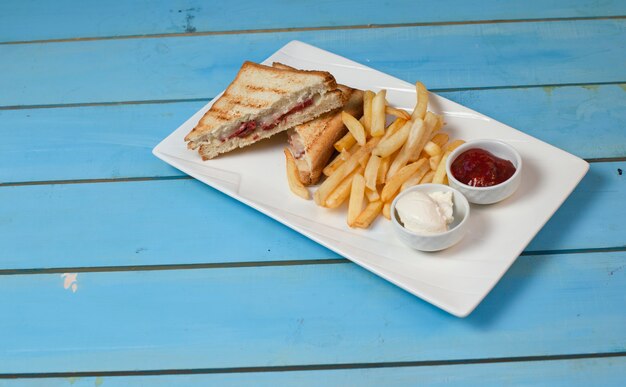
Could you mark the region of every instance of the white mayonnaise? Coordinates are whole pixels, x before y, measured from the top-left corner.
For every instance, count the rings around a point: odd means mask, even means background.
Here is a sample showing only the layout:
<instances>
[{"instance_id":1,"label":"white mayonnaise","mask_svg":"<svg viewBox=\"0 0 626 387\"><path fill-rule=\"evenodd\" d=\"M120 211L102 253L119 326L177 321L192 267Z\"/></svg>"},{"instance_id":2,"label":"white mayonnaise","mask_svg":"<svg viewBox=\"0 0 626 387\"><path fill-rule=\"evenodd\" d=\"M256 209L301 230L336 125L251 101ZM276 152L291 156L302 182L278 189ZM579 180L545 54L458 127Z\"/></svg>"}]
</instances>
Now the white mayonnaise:
<instances>
[{"instance_id":1,"label":"white mayonnaise","mask_svg":"<svg viewBox=\"0 0 626 387\"><path fill-rule=\"evenodd\" d=\"M428 195L418 191L413 191L400 198L396 204L396 208L401 221L404 227L409 230L418 234L434 234L444 232L448 230L448 226L453 220L453 213L452 192L434 192Z\"/></svg>"}]
</instances>

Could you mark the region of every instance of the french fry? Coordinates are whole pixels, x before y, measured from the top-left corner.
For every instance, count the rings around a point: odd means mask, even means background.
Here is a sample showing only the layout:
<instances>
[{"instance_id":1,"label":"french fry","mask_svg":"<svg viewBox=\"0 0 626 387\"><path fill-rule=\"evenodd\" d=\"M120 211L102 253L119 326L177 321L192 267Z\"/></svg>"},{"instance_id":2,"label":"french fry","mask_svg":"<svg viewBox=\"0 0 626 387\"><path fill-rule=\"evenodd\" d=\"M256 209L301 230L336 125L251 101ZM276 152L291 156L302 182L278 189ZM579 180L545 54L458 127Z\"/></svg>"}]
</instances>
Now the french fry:
<instances>
[{"instance_id":1,"label":"french fry","mask_svg":"<svg viewBox=\"0 0 626 387\"><path fill-rule=\"evenodd\" d=\"M429 172L429 168L424 167L419 169L408 178L402 185L399 191L403 191L408 188L415 185L419 184L422 178Z\"/></svg>"},{"instance_id":2,"label":"french fry","mask_svg":"<svg viewBox=\"0 0 626 387\"><path fill-rule=\"evenodd\" d=\"M381 197L382 201L387 202L393 199L403 183L413 174L419 170L423 168L428 168L429 166L426 159L421 159L413 163L407 165L403 167L387 181L381 193Z\"/></svg>"},{"instance_id":3,"label":"french fry","mask_svg":"<svg viewBox=\"0 0 626 387\"><path fill-rule=\"evenodd\" d=\"M385 111L386 114L396 116L394 117L402 118L406 120L410 120L411 119L411 115L410 115L404 110L396 108L390 106L386 106Z\"/></svg>"},{"instance_id":4,"label":"french fry","mask_svg":"<svg viewBox=\"0 0 626 387\"><path fill-rule=\"evenodd\" d=\"M376 155L372 155L369 160L365 169L364 178L365 176L365 186L371 190L376 190L377 181L378 173L381 161L380 157Z\"/></svg>"},{"instance_id":5,"label":"french fry","mask_svg":"<svg viewBox=\"0 0 626 387\"><path fill-rule=\"evenodd\" d=\"M392 163L387 174L387 180L408 163L417 159L421 152L421 148L425 145L425 137L429 130L424 121L420 119L416 119L412 124L408 137L402 148Z\"/></svg>"},{"instance_id":6,"label":"french fry","mask_svg":"<svg viewBox=\"0 0 626 387\"><path fill-rule=\"evenodd\" d=\"M391 163L387 172L385 181L387 181L394 175L403 167L408 164L408 157L406 153L403 153L400 149L396 154Z\"/></svg>"},{"instance_id":7,"label":"french fry","mask_svg":"<svg viewBox=\"0 0 626 387\"><path fill-rule=\"evenodd\" d=\"M370 133L372 137L381 137L384 133L386 119L385 110L386 100L385 102L386 94L386 90L383 89L377 93L372 102L372 107L371 128Z\"/></svg>"},{"instance_id":8,"label":"french fry","mask_svg":"<svg viewBox=\"0 0 626 387\"><path fill-rule=\"evenodd\" d=\"M431 183L433 179L435 173L436 172L432 170L428 172L424 175L424 177L420 180L419 184L424 184Z\"/></svg>"},{"instance_id":9,"label":"french fry","mask_svg":"<svg viewBox=\"0 0 626 387\"><path fill-rule=\"evenodd\" d=\"M341 165L332 175L328 176L324 182L319 187L314 194L314 199L317 204L323 206L331 192L340 184L342 180L350 174L359 164L363 158L367 157L380 140L380 138L372 138L362 147L352 154L350 158Z\"/></svg>"},{"instance_id":10,"label":"french fry","mask_svg":"<svg viewBox=\"0 0 626 387\"><path fill-rule=\"evenodd\" d=\"M391 164L393 155L389 156L381 159L381 161L377 177L377 184L384 184L386 180L386 175L389 168Z\"/></svg>"},{"instance_id":11,"label":"french fry","mask_svg":"<svg viewBox=\"0 0 626 387\"><path fill-rule=\"evenodd\" d=\"M451 152L451 151L447 150L443 155L436 170L432 180L432 183L439 184L443 184L444 180L444 177L446 177L446 163L447 159Z\"/></svg>"},{"instance_id":12,"label":"french fry","mask_svg":"<svg viewBox=\"0 0 626 387\"><path fill-rule=\"evenodd\" d=\"M309 199L309 192L299 179L299 172L292 154L286 147L284 150L286 161L286 168L288 183L290 190L295 194L307 200Z\"/></svg>"},{"instance_id":13,"label":"french fry","mask_svg":"<svg viewBox=\"0 0 626 387\"><path fill-rule=\"evenodd\" d=\"M445 123L444 119L442 115L436 115L437 121L437 122L434 128L433 127L433 132L436 132L440 130L445 124Z\"/></svg>"},{"instance_id":14,"label":"french fry","mask_svg":"<svg viewBox=\"0 0 626 387\"><path fill-rule=\"evenodd\" d=\"M390 220L391 218L390 209L391 203L389 202L387 202L383 205L382 214L387 220Z\"/></svg>"},{"instance_id":15,"label":"french fry","mask_svg":"<svg viewBox=\"0 0 626 387\"><path fill-rule=\"evenodd\" d=\"M354 174L350 174L349 176L345 178L329 196L324 204L324 207L332 209L336 208L343 204L350 194L351 185Z\"/></svg>"},{"instance_id":16,"label":"french fry","mask_svg":"<svg viewBox=\"0 0 626 387\"><path fill-rule=\"evenodd\" d=\"M383 207L383 201L376 201L368 204L361 214L357 218L354 223L354 227L363 228L368 228L371 224L376 218L381 211Z\"/></svg>"},{"instance_id":17,"label":"french fry","mask_svg":"<svg viewBox=\"0 0 626 387\"><path fill-rule=\"evenodd\" d=\"M422 83L418 81L416 84L417 102L414 110L411 116L413 120L418 119L416 118L424 119L427 110L428 102L428 91Z\"/></svg>"},{"instance_id":18,"label":"french fry","mask_svg":"<svg viewBox=\"0 0 626 387\"><path fill-rule=\"evenodd\" d=\"M359 174L363 172L364 168L360 167L348 175L333 191L326 200L325 207L332 209L338 207L345 202L345 201L350 195L352 180L353 176L359 173Z\"/></svg>"},{"instance_id":19,"label":"french fry","mask_svg":"<svg viewBox=\"0 0 626 387\"><path fill-rule=\"evenodd\" d=\"M373 155L374 154L383 158L389 156L397 150L401 148L406 141L409 135L411 128L411 121L407 121L396 133L381 141L373 151Z\"/></svg>"},{"instance_id":20,"label":"french fry","mask_svg":"<svg viewBox=\"0 0 626 387\"><path fill-rule=\"evenodd\" d=\"M424 136L421 137L420 142L416 145L414 150L409 154L409 162L415 161L421 158L421 154L425 145L431 137L433 132L433 129L437 122L436 120L436 116L430 112L427 112L424 120L425 132Z\"/></svg>"},{"instance_id":21,"label":"french fry","mask_svg":"<svg viewBox=\"0 0 626 387\"><path fill-rule=\"evenodd\" d=\"M366 135L365 130L362 124L354 117L345 111L341 113L341 117L344 124L348 129L355 139L358 144L362 146L366 143Z\"/></svg>"},{"instance_id":22,"label":"french fry","mask_svg":"<svg viewBox=\"0 0 626 387\"><path fill-rule=\"evenodd\" d=\"M423 151L426 152L429 156L433 156L441 154L441 147L432 141L428 141L424 146L424 147Z\"/></svg>"},{"instance_id":23,"label":"french fry","mask_svg":"<svg viewBox=\"0 0 626 387\"><path fill-rule=\"evenodd\" d=\"M443 155L444 154L439 154L430 157L429 160L430 169L434 171L435 170L436 170L440 162Z\"/></svg>"},{"instance_id":24,"label":"french fry","mask_svg":"<svg viewBox=\"0 0 626 387\"><path fill-rule=\"evenodd\" d=\"M318 205L324 206L327 198L337 187L359 164L359 159L355 153L350 159L345 162L331 175L326 178L326 179L315 192L313 198Z\"/></svg>"},{"instance_id":25,"label":"french fry","mask_svg":"<svg viewBox=\"0 0 626 387\"><path fill-rule=\"evenodd\" d=\"M334 144L335 149L339 152L350 149L355 143L356 145L356 140L352 134L351 132L347 132L343 137Z\"/></svg>"},{"instance_id":26,"label":"french fry","mask_svg":"<svg viewBox=\"0 0 626 387\"><path fill-rule=\"evenodd\" d=\"M386 128L385 133L383 136L383 140L388 138L389 137L394 134L406 124L408 120L406 120L402 118L396 118L396 120Z\"/></svg>"},{"instance_id":27,"label":"french fry","mask_svg":"<svg viewBox=\"0 0 626 387\"><path fill-rule=\"evenodd\" d=\"M387 180L400 169L407 164L415 161L427 156L422 154L423 148L430 137L434 126L436 125L437 121L436 115L430 112L426 112L425 118L423 121L423 126L422 131L411 132L405 144L398 155L393 161L387 174ZM412 129L415 129L415 123Z\"/></svg>"},{"instance_id":28,"label":"french fry","mask_svg":"<svg viewBox=\"0 0 626 387\"><path fill-rule=\"evenodd\" d=\"M371 153L367 153L359 159L359 164L364 168L365 168L371 157Z\"/></svg>"},{"instance_id":29,"label":"french fry","mask_svg":"<svg viewBox=\"0 0 626 387\"><path fill-rule=\"evenodd\" d=\"M337 168L343 164L344 160L338 159L336 159L336 162L334 159L335 162L328 165L324 168L322 172L324 176L330 176Z\"/></svg>"},{"instance_id":30,"label":"french fry","mask_svg":"<svg viewBox=\"0 0 626 387\"><path fill-rule=\"evenodd\" d=\"M366 196L368 200L368 202L372 202L380 200L380 196L377 190L376 189L372 190L366 188L365 193Z\"/></svg>"},{"instance_id":31,"label":"french fry","mask_svg":"<svg viewBox=\"0 0 626 387\"><path fill-rule=\"evenodd\" d=\"M353 227L354 223L357 218L361 213L363 208L363 202L365 191L365 180L362 175L357 173L353 176L352 181L350 195L349 199L348 208L347 222L350 227Z\"/></svg>"},{"instance_id":32,"label":"french fry","mask_svg":"<svg viewBox=\"0 0 626 387\"><path fill-rule=\"evenodd\" d=\"M323 174L326 176L330 176L338 167L350 157L350 152L346 150L344 150L336 156L323 170Z\"/></svg>"},{"instance_id":33,"label":"french fry","mask_svg":"<svg viewBox=\"0 0 626 387\"><path fill-rule=\"evenodd\" d=\"M432 134L434 129L435 129L438 124L438 115L435 114L429 111L428 110L425 114L424 120L427 124Z\"/></svg>"},{"instance_id":34,"label":"french fry","mask_svg":"<svg viewBox=\"0 0 626 387\"><path fill-rule=\"evenodd\" d=\"M412 125L411 130L406 142L401 151L401 153L405 152L408 157L408 161L416 161L411 159L413 155L418 156L427 140L427 136L429 132L429 128L424 121L420 119L416 119Z\"/></svg>"},{"instance_id":35,"label":"french fry","mask_svg":"<svg viewBox=\"0 0 626 387\"><path fill-rule=\"evenodd\" d=\"M449 137L447 133L437 133L433 135L429 142L431 142L439 146L441 155L443 153L445 144L447 143ZM430 155L423 150L422 151L419 158L429 157L432 155Z\"/></svg>"},{"instance_id":36,"label":"french fry","mask_svg":"<svg viewBox=\"0 0 626 387\"><path fill-rule=\"evenodd\" d=\"M362 121L363 125L369 135L371 133L372 111L372 103L375 95L374 91L366 90L363 97L364 104Z\"/></svg>"},{"instance_id":37,"label":"french fry","mask_svg":"<svg viewBox=\"0 0 626 387\"><path fill-rule=\"evenodd\" d=\"M430 141L434 143L440 147L441 148L447 143L449 139L449 135L447 133L443 132L438 132L440 133L437 133L432 137Z\"/></svg>"},{"instance_id":38,"label":"french fry","mask_svg":"<svg viewBox=\"0 0 626 387\"><path fill-rule=\"evenodd\" d=\"M463 140L457 139L447 144L443 149L445 151L453 152L451 151L453 151L461 145L465 143L465 141Z\"/></svg>"}]
</instances>

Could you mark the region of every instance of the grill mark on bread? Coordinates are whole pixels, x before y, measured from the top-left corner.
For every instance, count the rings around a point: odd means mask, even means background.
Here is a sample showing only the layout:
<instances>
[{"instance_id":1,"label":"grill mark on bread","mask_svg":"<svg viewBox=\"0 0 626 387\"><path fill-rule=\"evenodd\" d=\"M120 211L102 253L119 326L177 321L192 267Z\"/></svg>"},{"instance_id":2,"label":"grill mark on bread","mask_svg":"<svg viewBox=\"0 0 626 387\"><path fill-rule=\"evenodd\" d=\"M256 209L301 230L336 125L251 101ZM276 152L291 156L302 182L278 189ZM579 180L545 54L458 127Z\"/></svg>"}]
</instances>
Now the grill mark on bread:
<instances>
[{"instance_id":1,"label":"grill mark on bread","mask_svg":"<svg viewBox=\"0 0 626 387\"><path fill-rule=\"evenodd\" d=\"M260 99L255 99L248 95L246 99L239 99L231 98L230 100L226 100L226 102L219 101L215 104L213 106L210 111L215 111L219 113L228 113L238 106L259 109L266 107L269 103L267 101Z\"/></svg>"},{"instance_id":2,"label":"grill mark on bread","mask_svg":"<svg viewBox=\"0 0 626 387\"><path fill-rule=\"evenodd\" d=\"M259 92L271 92L276 94L283 95L288 93L287 91L279 88L269 88L267 87L248 84L244 85L244 87L250 91Z\"/></svg>"},{"instance_id":3,"label":"grill mark on bread","mask_svg":"<svg viewBox=\"0 0 626 387\"><path fill-rule=\"evenodd\" d=\"M230 119L230 115L227 113L216 113L212 118L218 121L227 121Z\"/></svg>"},{"instance_id":4,"label":"grill mark on bread","mask_svg":"<svg viewBox=\"0 0 626 387\"><path fill-rule=\"evenodd\" d=\"M212 119L214 121L222 122L229 121L230 117L227 112L210 111L209 114L205 115L200 121L197 127L198 131L205 130L203 129L213 127L216 123L211 123Z\"/></svg>"},{"instance_id":5,"label":"grill mark on bread","mask_svg":"<svg viewBox=\"0 0 626 387\"><path fill-rule=\"evenodd\" d=\"M239 100L241 101L236 101L236 105L247 107L255 108L259 109L262 108L268 104L264 102L256 102L252 100L248 101L244 100Z\"/></svg>"},{"instance_id":6,"label":"grill mark on bread","mask_svg":"<svg viewBox=\"0 0 626 387\"><path fill-rule=\"evenodd\" d=\"M212 108L207 116L207 118L211 117L209 118L219 121L227 121L231 119L232 115L229 110L219 109L221 108L214 106L214 108ZM204 116L201 121L202 123L204 120Z\"/></svg>"}]
</instances>

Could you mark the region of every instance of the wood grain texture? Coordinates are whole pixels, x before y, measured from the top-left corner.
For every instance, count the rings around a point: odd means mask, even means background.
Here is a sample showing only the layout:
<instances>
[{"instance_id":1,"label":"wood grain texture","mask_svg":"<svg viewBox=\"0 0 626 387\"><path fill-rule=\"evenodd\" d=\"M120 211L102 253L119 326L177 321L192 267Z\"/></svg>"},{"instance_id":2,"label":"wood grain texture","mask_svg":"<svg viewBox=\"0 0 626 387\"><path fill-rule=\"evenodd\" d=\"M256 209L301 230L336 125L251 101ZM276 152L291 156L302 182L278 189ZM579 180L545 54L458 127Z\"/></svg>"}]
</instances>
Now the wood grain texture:
<instances>
[{"instance_id":1,"label":"wood grain texture","mask_svg":"<svg viewBox=\"0 0 626 387\"><path fill-rule=\"evenodd\" d=\"M472 315L465 319L458 319L407 293L384 280L352 264L222 269L103 273L78 273L75 292L64 288L64 278L59 274L3 276L0 282L3 342L0 351L0 373L180 369L359 363L486 358L621 352L626 351L626 317L623 312L626 283L626 254L622 252L528 257L521 257Z\"/></svg>"},{"instance_id":2,"label":"wood grain texture","mask_svg":"<svg viewBox=\"0 0 626 387\"><path fill-rule=\"evenodd\" d=\"M213 97L229 83L244 60L261 61L291 40L298 39L409 81L421 80L432 89L583 83L624 82L626 63L626 20L596 20L541 23L522 23L409 27L395 28L275 33L73 42L0 46L0 89L13 92L0 94L0 106L61 104L103 102L208 98Z\"/></svg>"},{"instance_id":3,"label":"wood grain texture","mask_svg":"<svg viewBox=\"0 0 626 387\"><path fill-rule=\"evenodd\" d=\"M532 251L559 250L559 255L522 256L470 317L458 320L353 264L329 260L339 256L245 206L193 180L176 180L0 187L0 374L38 372L177 370L301 365L368 364L625 352L626 252L563 254L563 250L625 248L624 161L594 163L583 182L527 249ZM495 19L595 18L626 15L626 2L611 0L534 0L503 3L487 0L478 6L457 0L443 3L401 2L402 12L379 2L282 2L210 4L190 0L122 2L33 1L0 3L0 108L135 101L174 101L178 103L48 109L0 110L0 182L60 179L90 179L182 175L148 154L153 145L211 97L225 87L244 59L262 60L293 38L306 41L409 81L419 79L450 98L583 157L625 157L626 19L416 26L323 30L343 25L460 22ZM369 369L113 378L0 379L0 386L65 385L331 385L414 385L417 381L432 385L595 385L621 385L626 375L624 356L613 358ZM298 265L164 270L138 271L131 266L253 262L274 261ZM94 272L8 275L10 269L121 266L115 272ZM229 30L310 28L314 31L221 34ZM196 36L115 39L124 35L187 34ZM18 41L70 39L59 43L4 44ZM549 85L545 88L509 88L527 85ZM554 86L583 83L587 88Z\"/></svg>"},{"instance_id":4,"label":"wood grain texture","mask_svg":"<svg viewBox=\"0 0 626 387\"><path fill-rule=\"evenodd\" d=\"M0 190L0 203L11 203L11 206L0 205L2 230L0 241L5 250L0 256L0 268L53 267L87 267L124 264L134 265L153 264L182 264L208 262L266 261L339 257L319 245L254 210L195 180L157 181L21 187L5 187Z\"/></svg>"},{"instance_id":5,"label":"wood grain texture","mask_svg":"<svg viewBox=\"0 0 626 387\"><path fill-rule=\"evenodd\" d=\"M578 0L574 1L560 0L543 1L539 0L517 0L504 3L494 0L482 1L480 7L462 0L451 0L443 2L414 1L406 0L383 3L371 0L351 1L310 0L293 2L278 0L260 2L220 2L208 3L195 0L167 1L109 1L105 3L93 0L83 1L79 5L69 0L51 2L38 0L22 1L4 1L0 3L0 42L146 35L180 33L194 33L245 30L326 27L380 24L452 22L554 18L597 17L626 15L626 6L621 1Z\"/></svg>"},{"instance_id":6,"label":"wood grain texture","mask_svg":"<svg viewBox=\"0 0 626 387\"><path fill-rule=\"evenodd\" d=\"M565 387L584 387L595 385L601 380L603 386L622 386L626 373L626 357L616 358L586 359L490 364L477 364L442 366L397 367L366 369L279 372L259 372L223 374L137 376L110 377L106 376L33 379L0 380L0 387L38 387L43 385L53 387L83 387L103 386L110 387L153 386L215 386L228 387L251 386L288 386L317 387L321 385L330 387L349 386L369 387L388 386L415 386L417 381L419 385L436 386L463 386L474 385L499 387L505 385L515 385Z\"/></svg>"},{"instance_id":7,"label":"wood grain texture","mask_svg":"<svg viewBox=\"0 0 626 387\"><path fill-rule=\"evenodd\" d=\"M532 241L525 250L529 251L554 250L565 249L576 249L609 247L626 247L626 239L618 240L608 236L614 232L626 236L624 219L626 218L626 203L624 203L625 193L619 192L626 189L626 177L623 172L626 168L626 162L602 164L600 168L593 165L575 192L561 207ZM589 227L592 222L594 226Z\"/></svg>"},{"instance_id":8,"label":"wood grain texture","mask_svg":"<svg viewBox=\"0 0 626 387\"><path fill-rule=\"evenodd\" d=\"M0 193L0 246L4 247L0 259L0 269L15 269L215 263L320 259L335 259L339 256L239 202L195 180L153 181L1 187ZM617 169L626 170L625 162L594 163L582 182L530 245L526 251L623 247L626 243L623 221L626 212L624 175L619 175Z\"/></svg>"},{"instance_id":9,"label":"wood grain texture","mask_svg":"<svg viewBox=\"0 0 626 387\"><path fill-rule=\"evenodd\" d=\"M55 109L0 110L0 134L7 140L0 142L0 182L46 180L85 179L162 176L183 176L184 174L153 156L151 149L204 105L205 102L104 106Z\"/></svg>"},{"instance_id":10,"label":"wood grain texture","mask_svg":"<svg viewBox=\"0 0 626 387\"><path fill-rule=\"evenodd\" d=\"M57 109L0 110L0 136L4 139L0 144L0 183L81 179L100 179L165 176L182 176L183 174L152 156L151 149L203 105L205 101L174 103L80 107ZM590 158L626 157L626 137L623 129L626 125L626 84L596 86L575 86L548 88L525 88L447 92L439 93L444 96L581 157Z\"/></svg>"}]
</instances>

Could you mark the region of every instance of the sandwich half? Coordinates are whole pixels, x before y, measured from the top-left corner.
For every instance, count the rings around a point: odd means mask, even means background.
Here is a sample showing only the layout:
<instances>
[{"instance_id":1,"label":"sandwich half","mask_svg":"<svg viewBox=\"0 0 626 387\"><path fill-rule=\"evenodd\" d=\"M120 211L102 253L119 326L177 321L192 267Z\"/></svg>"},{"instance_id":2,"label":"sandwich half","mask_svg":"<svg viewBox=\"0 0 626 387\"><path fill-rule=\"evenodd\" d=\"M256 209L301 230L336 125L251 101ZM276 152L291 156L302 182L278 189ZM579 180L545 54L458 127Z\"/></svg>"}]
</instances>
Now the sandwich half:
<instances>
[{"instance_id":1,"label":"sandwich half","mask_svg":"<svg viewBox=\"0 0 626 387\"><path fill-rule=\"evenodd\" d=\"M328 163L335 150L334 143L340 139L347 133L347 129L344 125L341 116L341 111L345 111L358 118L363 114L363 91L341 85L337 85L342 93L342 109L335 110L324 114L314 120L296 126L288 131L288 147L295 159L299 173L300 181L305 185L317 184L321 176L323 169Z\"/></svg>"},{"instance_id":2,"label":"sandwich half","mask_svg":"<svg viewBox=\"0 0 626 387\"><path fill-rule=\"evenodd\" d=\"M328 111L342 107L342 92L338 89L334 78L329 72L274 68L250 62L245 62L234 80L206 114L202 117L197 125L185 138L189 149L197 149L204 161L234 149L246 146L313 119Z\"/></svg>"}]
</instances>

